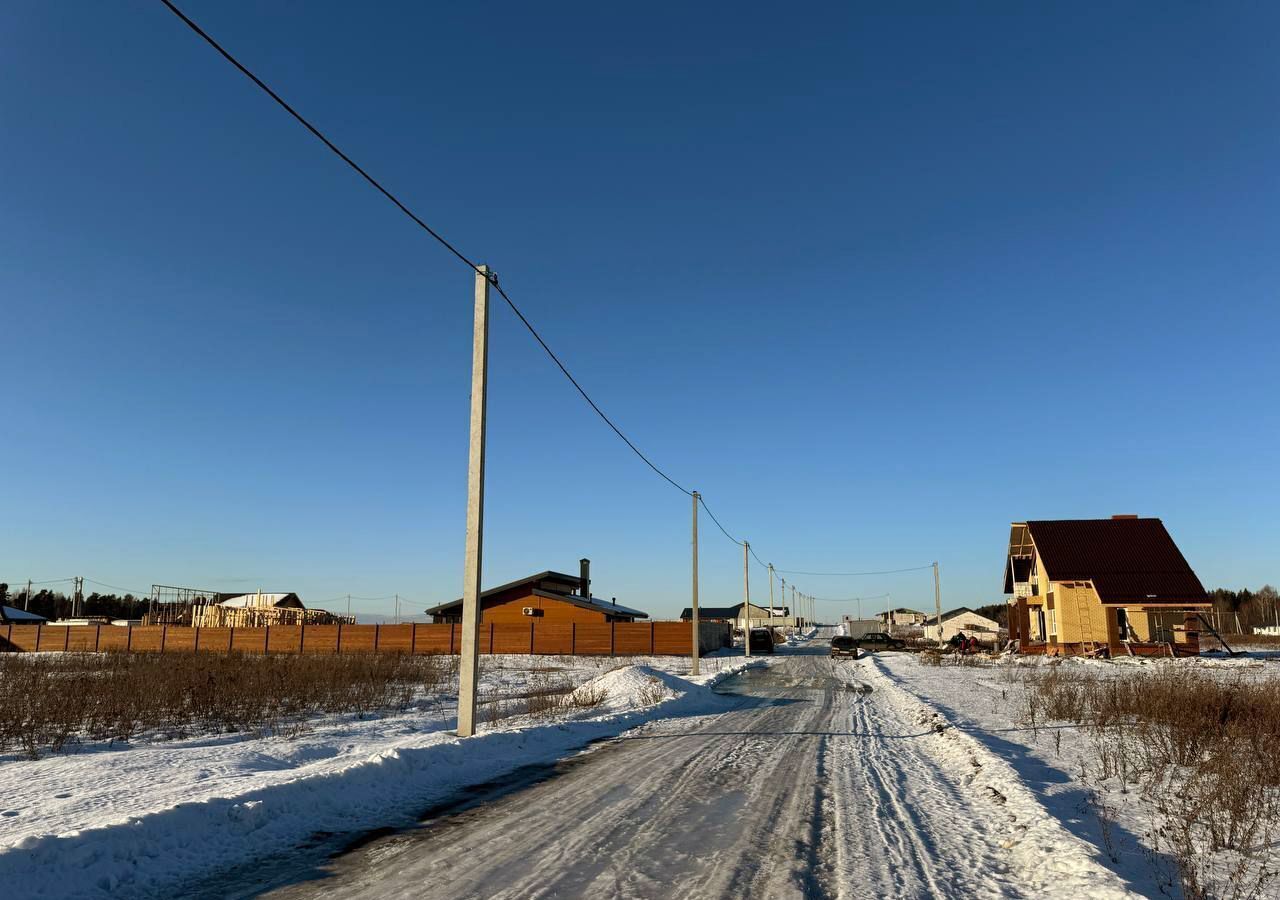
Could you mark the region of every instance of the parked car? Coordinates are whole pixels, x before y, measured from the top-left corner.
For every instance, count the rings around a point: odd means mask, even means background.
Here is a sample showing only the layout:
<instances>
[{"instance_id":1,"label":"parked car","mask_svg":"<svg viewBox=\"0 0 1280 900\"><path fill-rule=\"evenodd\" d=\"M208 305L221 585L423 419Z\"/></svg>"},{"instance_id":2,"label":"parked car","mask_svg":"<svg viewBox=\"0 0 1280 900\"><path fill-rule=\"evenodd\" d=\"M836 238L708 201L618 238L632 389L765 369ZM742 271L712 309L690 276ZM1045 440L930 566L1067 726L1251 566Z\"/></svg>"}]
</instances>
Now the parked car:
<instances>
[{"instance_id":1,"label":"parked car","mask_svg":"<svg viewBox=\"0 0 1280 900\"><path fill-rule=\"evenodd\" d=\"M858 654L858 645L856 639L852 637L843 635L838 635L832 638L830 654L831 658L846 657L856 658Z\"/></svg>"},{"instance_id":2,"label":"parked car","mask_svg":"<svg viewBox=\"0 0 1280 900\"><path fill-rule=\"evenodd\" d=\"M773 653L775 649L775 644L772 631L767 628L752 628L750 632L750 651L753 653Z\"/></svg>"},{"instance_id":3,"label":"parked car","mask_svg":"<svg viewBox=\"0 0 1280 900\"><path fill-rule=\"evenodd\" d=\"M886 633L869 633L855 640L856 646L860 649L869 651L892 650L900 650L905 649L906 645L904 641L892 637Z\"/></svg>"}]
</instances>

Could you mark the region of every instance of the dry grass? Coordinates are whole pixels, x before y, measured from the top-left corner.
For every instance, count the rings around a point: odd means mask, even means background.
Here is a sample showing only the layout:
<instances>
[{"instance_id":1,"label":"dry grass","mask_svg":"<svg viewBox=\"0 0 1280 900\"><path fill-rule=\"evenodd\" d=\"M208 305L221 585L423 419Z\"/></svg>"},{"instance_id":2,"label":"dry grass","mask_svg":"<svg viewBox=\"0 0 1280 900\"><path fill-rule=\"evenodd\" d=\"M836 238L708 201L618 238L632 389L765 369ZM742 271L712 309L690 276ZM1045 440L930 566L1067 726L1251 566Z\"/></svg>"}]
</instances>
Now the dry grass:
<instances>
[{"instance_id":1,"label":"dry grass","mask_svg":"<svg viewBox=\"0 0 1280 900\"><path fill-rule=\"evenodd\" d=\"M124 654L67 654L48 655L0 654L0 752L16 750L33 759L43 750L60 751L85 740L126 741L140 734L159 732L175 736L211 732L286 733L300 729L306 718L323 713L367 713L405 709L452 678L457 661L451 658L386 654L305 655Z\"/></svg>"},{"instance_id":2,"label":"dry grass","mask_svg":"<svg viewBox=\"0 0 1280 900\"><path fill-rule=\"evenodd\" d=\"M1280 696L1273 685L1236 676L1224 678L1185 669L1169 669L1132 677L1108 677L1059 666L1029 673L1023 718L1035 729L1049 722L1072 722L1086 727L1094 743L1093 770L1082 762L1082 777L1116 781L1122 793L1136 788L1153 804L1158 821L1153 833L1159 847L1175 859L1183 897L1263 897L1275 874L1268 853L1280 822Z\"/></svg>"}]
</instances>

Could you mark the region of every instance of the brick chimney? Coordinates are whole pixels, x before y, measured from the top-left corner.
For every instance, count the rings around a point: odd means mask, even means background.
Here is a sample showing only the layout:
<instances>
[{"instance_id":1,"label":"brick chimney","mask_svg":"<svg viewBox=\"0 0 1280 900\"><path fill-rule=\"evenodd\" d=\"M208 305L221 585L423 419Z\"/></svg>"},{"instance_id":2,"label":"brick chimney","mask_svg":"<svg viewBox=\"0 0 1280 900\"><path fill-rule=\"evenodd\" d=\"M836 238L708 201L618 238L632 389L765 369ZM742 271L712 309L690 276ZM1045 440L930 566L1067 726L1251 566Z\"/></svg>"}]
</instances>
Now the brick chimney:
<instances>
[{"instance_id":1,"label":"brick chimney","mask_svg":"<svg viewBox=\"0 0 1280 900\"><path fill-rule=\"evenodd\" d=\"M590 560L586 558L580 559L580 595L584 598L589 599L591 595L590 592Z\"/></svg>"},{"instance_id":2,"label":"brick chimney","mask_svg":"<svg viewBox=\"0 0 1280 900\"><path fill-rule=\"evenodd\" d=\"M1111 516L1112 520L1122 520L1137 519L1140 517L1136 514L1116 514Z\"/></svg>"}]
</instances>

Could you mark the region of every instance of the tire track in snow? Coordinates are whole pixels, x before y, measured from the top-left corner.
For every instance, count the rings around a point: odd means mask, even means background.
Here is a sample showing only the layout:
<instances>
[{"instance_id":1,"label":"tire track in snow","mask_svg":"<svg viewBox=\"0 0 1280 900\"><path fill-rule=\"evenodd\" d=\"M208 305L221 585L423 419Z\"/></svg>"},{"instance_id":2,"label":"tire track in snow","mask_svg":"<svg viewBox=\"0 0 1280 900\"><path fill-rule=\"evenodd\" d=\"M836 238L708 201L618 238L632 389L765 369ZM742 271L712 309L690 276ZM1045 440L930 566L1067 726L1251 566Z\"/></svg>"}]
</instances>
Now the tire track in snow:
<instances>
[{"instance_id":1,"label":"tire track in snow","mask_svg":"<svg viewBox=\"0 0 1280 900\"><path fill-rule=\"evenodd\" d=\"M928 712L877 670L873 662L838 664L813 652L790 654L742 677L748 696L726 699L723 713L659 720L599 746L568 765L562 775L410 832L377 841L336 861L330 877L278 890L279 897L616 898L813 897L1013 897L1042 895L1047 882L1030 884L1011 872L1008 837L1018 834L1011 815L966 784L967 750L922 723Z\"/></svg>"}]
</instances>

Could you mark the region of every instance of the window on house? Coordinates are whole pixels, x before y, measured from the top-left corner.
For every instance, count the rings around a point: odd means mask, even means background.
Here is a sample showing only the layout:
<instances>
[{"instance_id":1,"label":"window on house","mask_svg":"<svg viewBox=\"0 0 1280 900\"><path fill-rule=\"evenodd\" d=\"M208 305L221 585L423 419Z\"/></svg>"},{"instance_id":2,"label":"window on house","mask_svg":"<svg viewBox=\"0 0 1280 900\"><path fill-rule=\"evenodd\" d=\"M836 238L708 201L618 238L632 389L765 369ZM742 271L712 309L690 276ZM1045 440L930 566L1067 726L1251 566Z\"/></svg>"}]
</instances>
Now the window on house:
<instances>
[{"instance_id":1,"label":"window on house","mask_svg":"<svg viewBox=\"0 0 1280 900\"><path fill-rule=\"evenodd\" d=\"M1049 631L1050 636L1056 637L1057 633L1056 610L1050 608L1047 612Z\"/></svg>"}]
</instances>

